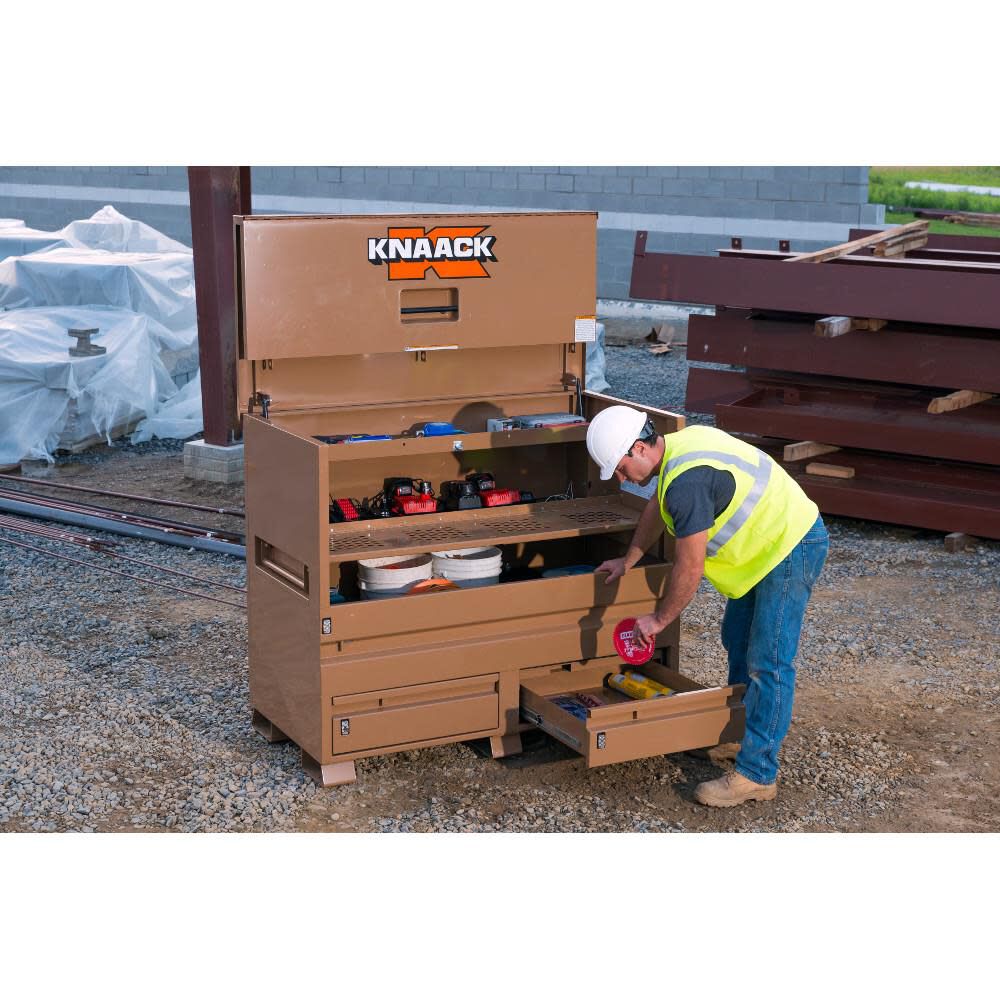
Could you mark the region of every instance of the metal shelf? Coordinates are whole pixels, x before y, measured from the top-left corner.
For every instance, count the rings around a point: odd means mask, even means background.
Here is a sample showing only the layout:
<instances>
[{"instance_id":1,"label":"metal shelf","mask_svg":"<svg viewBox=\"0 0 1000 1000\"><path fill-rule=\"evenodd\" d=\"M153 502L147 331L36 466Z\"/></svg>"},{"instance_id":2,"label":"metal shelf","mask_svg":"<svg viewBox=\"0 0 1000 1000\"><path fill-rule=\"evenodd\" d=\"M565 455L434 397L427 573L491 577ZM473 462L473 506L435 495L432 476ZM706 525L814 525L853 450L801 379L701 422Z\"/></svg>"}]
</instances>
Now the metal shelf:
<instances>
[{"instance_id":1,"label":"metal shelf","mask_svg":"<svg viewBox=\"0 0 1000 1000\"><path fill-rule=\"evenodd\" d=\"M641 512L627 505L620 495L573 500L550 502L337 524L331 527L329 533L329 551L333 561L346 562L390 552L399 555L473 546L517 543L634 530Z\"/></svg>"}]
</instances>

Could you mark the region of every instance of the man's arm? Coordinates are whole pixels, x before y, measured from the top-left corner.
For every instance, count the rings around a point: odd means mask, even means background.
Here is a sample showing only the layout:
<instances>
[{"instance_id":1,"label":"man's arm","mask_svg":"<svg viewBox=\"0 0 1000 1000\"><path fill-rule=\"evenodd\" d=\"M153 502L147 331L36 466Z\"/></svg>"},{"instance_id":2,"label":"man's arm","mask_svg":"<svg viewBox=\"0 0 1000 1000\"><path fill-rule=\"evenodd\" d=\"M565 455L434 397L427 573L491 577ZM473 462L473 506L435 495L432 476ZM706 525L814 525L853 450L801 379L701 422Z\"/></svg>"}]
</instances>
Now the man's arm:
<instances>
[{"instance_id":1,"label":"man's arm","mask_svg":"<svg viewBox=\"0 0 1000 1000\"><path fill-rule=\"evenodd\" d=\"M647 502L642 512L625 556L605 561L594 572L607 573L606 583L611 583L622 576L629 569L636 565L646 552L662 534L664 526L660 513L659 502L655 492Z\"/></svg>"},{"instance_id":2,"label":"man's arm","mask_svg":"<svg viewBox=\"0 0 1000 1000\"><path fill-rule=\"evenodd\" d=\"M666 594L659 602L653 614L639 617L634 628L635 640L643 646L674 621L693 598L704 572L708 533L708 529L676 540L674 565Z\"/></svg>"}]
</instances>

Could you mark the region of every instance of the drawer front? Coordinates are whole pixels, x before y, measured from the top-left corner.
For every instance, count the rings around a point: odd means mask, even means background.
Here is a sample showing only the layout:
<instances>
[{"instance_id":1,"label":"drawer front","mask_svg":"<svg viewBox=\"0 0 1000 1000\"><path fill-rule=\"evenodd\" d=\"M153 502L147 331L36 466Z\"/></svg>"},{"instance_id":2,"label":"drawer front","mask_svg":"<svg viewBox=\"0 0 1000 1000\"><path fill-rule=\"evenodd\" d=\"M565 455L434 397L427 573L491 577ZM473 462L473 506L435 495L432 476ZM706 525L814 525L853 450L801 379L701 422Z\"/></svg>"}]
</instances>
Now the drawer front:
<instances>
[{"instance_id":1,"label":"drawer front","mask_svg":"<svg viewBox=\"0 0 1000 1000\"><path fill-rule=\"evenodd\" d=\"M651 665L645 669L649 675L673 688L677 693L671 697L648 700L618 700L618 694L601 688L607 667L577 672L561 671L542 676L525 678L521 686L521 716L582 755L589 767L599 766L742 740L745 712L742 702L743 685L704 688L675 671ZM586 718L580 718L553 702L553 697L587 691L609 700L609 704L589 709Z\"/></svg>"},{"instance_id":2,"label":"drawer front","mask_svg":"<svg viewBox=\"0 0 1000 1000\"><path fill-rule=\"evenodd\" d=\"M333 697L331 717L333 754L340 754L372 749L399 747L406 744L497 729L499 725L499 675L492 675Z\"/></svg>"}]
</instances>

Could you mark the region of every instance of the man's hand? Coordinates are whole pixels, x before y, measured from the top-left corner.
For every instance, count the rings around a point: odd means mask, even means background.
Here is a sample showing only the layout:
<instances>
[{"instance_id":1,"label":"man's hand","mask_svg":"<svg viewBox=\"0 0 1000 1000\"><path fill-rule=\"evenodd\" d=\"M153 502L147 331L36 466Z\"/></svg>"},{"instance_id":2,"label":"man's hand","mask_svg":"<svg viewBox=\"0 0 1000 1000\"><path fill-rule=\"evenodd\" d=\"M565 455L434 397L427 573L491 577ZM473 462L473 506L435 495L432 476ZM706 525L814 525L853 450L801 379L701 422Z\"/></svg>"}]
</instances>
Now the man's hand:
<instances>
[{"instance_id":1,"label":"man's hand","mask_svg":"<svg viewBox=\"0 0 1000 1000\"><path fill-rule=\"evenodd\" d=\"M607 560L596 568L595 573L608 573L605 583L609 584L622 577L629 568L627 563L625 557L621 557Z\"/></svg>"},{"instance_id":2,"label":"man's hand","mask_svg":"<svg viewBox=\"0 0 1000 1000\"><path fill-rule=\"evenodd\" d=\"M670 622L662 622L654 613L638 618L633 629L633 637L636 644L645 647L651 644L657 635L665 629Z\"/></svg>"}]
</instances>

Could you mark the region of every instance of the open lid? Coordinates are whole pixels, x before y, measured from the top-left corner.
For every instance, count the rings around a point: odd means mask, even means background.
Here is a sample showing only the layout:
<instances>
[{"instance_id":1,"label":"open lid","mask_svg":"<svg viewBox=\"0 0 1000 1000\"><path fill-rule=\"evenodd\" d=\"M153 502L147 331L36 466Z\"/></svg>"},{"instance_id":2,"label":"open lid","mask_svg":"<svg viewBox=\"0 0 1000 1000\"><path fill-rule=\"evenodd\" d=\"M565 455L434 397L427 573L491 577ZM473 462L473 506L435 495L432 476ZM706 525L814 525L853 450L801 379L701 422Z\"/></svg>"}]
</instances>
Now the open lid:
<instances>
[{"instance_id":1,"label":"open lid","mask_svg":"<svg viewBox=\"0 0 1000 1000\"><path fill-rule=\"evenodd\" d=\"M322 358L462 348L488 349L547 344L569 344L593 340L596 297L596 213L467 214L407 216L238 216L236 230L240 355L243 360Z\"/></svg>"}]
</instances>

